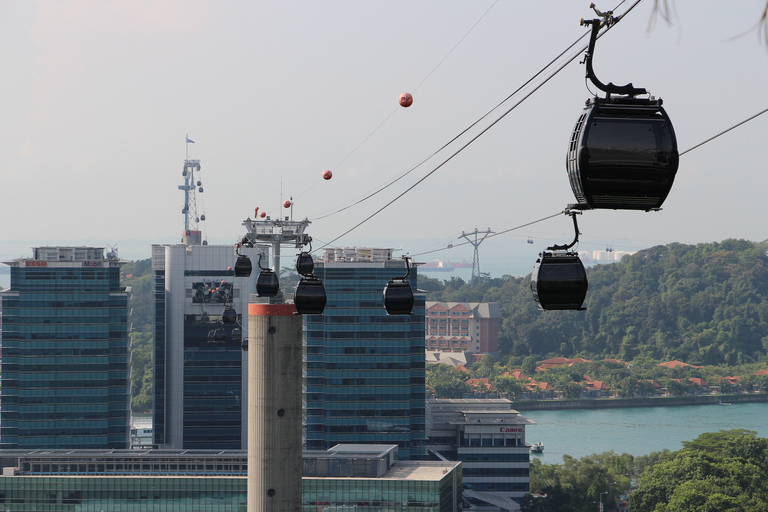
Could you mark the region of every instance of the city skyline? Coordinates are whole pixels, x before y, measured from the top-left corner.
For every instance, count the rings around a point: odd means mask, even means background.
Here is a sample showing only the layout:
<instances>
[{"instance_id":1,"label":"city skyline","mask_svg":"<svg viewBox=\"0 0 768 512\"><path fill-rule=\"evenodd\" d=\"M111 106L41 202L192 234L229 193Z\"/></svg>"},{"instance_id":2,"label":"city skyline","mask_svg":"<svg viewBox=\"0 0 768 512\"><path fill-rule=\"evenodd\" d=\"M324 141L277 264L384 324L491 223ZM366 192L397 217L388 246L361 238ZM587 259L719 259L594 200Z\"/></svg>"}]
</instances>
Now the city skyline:
<instances>
[{"instance_id":1,"label":"city skyline","mask_svg":"<svg viewBox=\"0 0 768 512\"><path fill-rule=\"evenodd\" d=\"M5 115L0 126L6 150L0 154L5 186L0 194L0 212L7 220L0 246L2 261L28 255L31 246L73 244L99 237L103 244L119 244L123 259L148 259L151 243L177 243L183 226L181 172L185 155L201 159L207 217L203 233L212 244L233 244L243 232L241 223L257 206L274 217L286 214L280 201L293 197L295 218L310 218L315 251L379 209L435 168L515 103L506 103L459 140L374 198L328 217L415 166L493 108L586 31L577 20L595 16L586 4L558 0L544 6L486 1L367 4L287 2L270 5L166 2L159 6L130 3L7 3L2 6L3 41L17 49L4 57L4 67L14 79L3 83ZM498 232L552 215L574 201L565 172L566 143L588 92L576 50L576 59L516 109L415 188L334 246L398 247L422 260L472 258L471 246L458 246L460 231L489 228ZM756 0L725 16L716 2L677 2L671 26L658 19L651 29L653 2L642 2L597 43L595 70L604 81L635 84L664 99L682 152L766 108L763 90L768 78L766 46L752 30L765 4ZM768 133L768 116L763 116L681 157L680 171L662 213L592 211L580 216L580 250L595 250L610 244L617 251L632 251L669 242L702 243L734 237L758 241L768 238L760 222L763 191L768 181L762 169L762 144ZM483 242L480 268L494 276L528 273L541 249L571 239L572 231L567 218L554 218ZM412 92L415 103L407 109L396 104L403 91ZM331 181L321 179L323 169L334 171ZM129 250L131 238L143 249Z\"/></svg>"}]
</instances>

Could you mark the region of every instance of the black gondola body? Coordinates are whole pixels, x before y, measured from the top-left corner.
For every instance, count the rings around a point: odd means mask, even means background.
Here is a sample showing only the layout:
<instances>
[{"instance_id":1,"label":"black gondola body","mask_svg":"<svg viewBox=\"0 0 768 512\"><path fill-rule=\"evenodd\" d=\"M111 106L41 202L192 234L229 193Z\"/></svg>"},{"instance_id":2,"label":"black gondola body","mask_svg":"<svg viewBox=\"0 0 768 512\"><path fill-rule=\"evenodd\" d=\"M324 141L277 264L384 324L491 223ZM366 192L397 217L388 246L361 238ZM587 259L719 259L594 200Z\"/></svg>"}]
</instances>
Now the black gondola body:
<instances>
[{"instance_id":1,"label":"black gondola body","mask_svg":"<svg viewBox=\"0 0 768 512\"><path fill-rule=\"evenodd\" d=\"M252 270L252 264L250 258L246 255L239 255L235 263L234 269L234 273L235 277L250 277Z\"/></svg>"},{"instance_id":2,"label":"black gondola body","mask_svg":"<svg viewBox=\"0 0 768 512\"><path fill-rule=\"evenodd\" d=\"M583 304L588 288L587 276L583 265L577 253L571 252L559 253L543 252L535 263L531 278L531 288L535 300L540 310L584 310Z\"/></svg>"},{"instance_id":3,"label":"black gondola body","mask_svg":"<svg viewBox=\"0 0 768 512\"><path fill-rule=\"evenodd\" d=\"M208 343L221 343L226 341L227 337L226 332L224 328L219 327L215 329L210 330L208 334Z\"/></svg>"},{"instance_id":4,"label":"black gondola body","mask_svg":"<svg viewBox=\"0 0 768 512\"><path fill-rule=\"evenodd\" d=\"M256 287L257 293L260 297L273 297L277 295L279 291L279 283L278 278L275 272L271 270L261 270L257 279Z\"/></svg>"},{"instance_id":5,"label":"black gondola body","mask_svg":"<svg viewBox=\"0 0 768 512\"><path fill-rule=\"evenodd\" d=\"M232 329L231 334L231 338L233 342L240 343L242 339L242 333L241 329L236 327Z\"/></svg>"},{"instance_id":6,"label":"black gondola body","mask_svg":"<svg viewBox=\"0 0 768 512\"><path fill-rule=\"evenodd\" d=\"M301 278L296 288L294 296L294 304L298 313L304 315L318 315L323 313L327 299L325 289L321 280L313 276Z\"/></svg>"},{"instance_id":7,"label":"black gondola body","mask_svg":"<svg viewBox=\"0 0 768 512\"><path fill-rule=\"evenodd\" d=\"M306 252L302 252L297 256L296 268L297 272L302 276L308 277L312 275L314 270L314 262L312 257L310 253Z\"/></svg>"},{"instance_id":8,"label":"black gondola body","mask_svg":"<svg viewBox=\"0 0 768 512\"><path fill-rule=\"evenodd\" d=\"M579 203L598 209L652 210L660 208L671 189L679 165L679 154L673 126L660 100L642 99L623 97L611 97L606 99L596 98L591 99L574 127L567 156L567 170L572 190Z\"/></svg>"},{"instance_id":9,"label":"black gondola body","mask_svg":"<svg viewBox=\"0 0 768 512\"><path fill-rule=\"evenodd\" d=\"M225 307L222 313L222 323L227 324L235 324L237 321L237 314L235 309L231 306L225 306Z\"/></svg>"},{"instance_id":10,"label":"black gondola body","mask_svg":"<svg viewBox=\"0 0 768 512\"><path fill-rule=\"evenodd\" d=\"M411 287L406 279L390 279L385 287L383 291L383 301L386 312L390 315L410 315L414 304L414 295Z\"/></svg>"},{"instance_id":11,"label":"black gondola body","mask_svg":"<svg viewBox=\"0 0 768 512\"><path fill-rule=\"evenodd\" d=\"M243 351L248 351L248 338L246 337L247 338L243 338L241 343L241 347Z\"/></svg>"}]
</instances>

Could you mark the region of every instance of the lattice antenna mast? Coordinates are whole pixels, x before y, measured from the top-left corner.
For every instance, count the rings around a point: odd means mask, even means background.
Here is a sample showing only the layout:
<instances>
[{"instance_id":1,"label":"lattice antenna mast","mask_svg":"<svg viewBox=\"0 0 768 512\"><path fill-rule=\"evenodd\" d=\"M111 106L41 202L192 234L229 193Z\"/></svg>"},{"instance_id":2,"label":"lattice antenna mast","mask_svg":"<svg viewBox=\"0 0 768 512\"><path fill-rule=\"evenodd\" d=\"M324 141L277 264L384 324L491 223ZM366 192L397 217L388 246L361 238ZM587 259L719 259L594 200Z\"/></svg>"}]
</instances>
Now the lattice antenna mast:
<instances>
[{"instance_id":1,"label":"lattice antenna mast","mask_svg":"<svg viewBox=\"0 0 768 512\"><path fill-rule=\"evenodd\" d=\"M469 233L462 232L461 237L465 238L470 243L473 245L474 249L472 276L471 280L472 284L479 282L480 276L479 246L485 238L494 233L489 228L485 231L480 231L476 228L473 232ZM474 239L470 239L469 236L474 236Z\"/></svg>"},{"instance_id":2,"label":"lattice antenna mast","mask_svg":"<svg viewBox=\"0 0 768 512\"><path fill-rule=\"evenodd\" d=\"M200 245L202 243L202 234L198 224L202 221L206 221L204 212L199 212L198 209L197 193L203 194L203 189L202 182L200 178L201 170L200 160L196 159L190 159L188 156L188 145L195 142L186 137L186 141L187 151L182 174L184 180L184 184L177 187L184 192L184 203L182 209L182 213L184 216L184 231L182 241L185 245Z\"/></svg>"}]
</instances>

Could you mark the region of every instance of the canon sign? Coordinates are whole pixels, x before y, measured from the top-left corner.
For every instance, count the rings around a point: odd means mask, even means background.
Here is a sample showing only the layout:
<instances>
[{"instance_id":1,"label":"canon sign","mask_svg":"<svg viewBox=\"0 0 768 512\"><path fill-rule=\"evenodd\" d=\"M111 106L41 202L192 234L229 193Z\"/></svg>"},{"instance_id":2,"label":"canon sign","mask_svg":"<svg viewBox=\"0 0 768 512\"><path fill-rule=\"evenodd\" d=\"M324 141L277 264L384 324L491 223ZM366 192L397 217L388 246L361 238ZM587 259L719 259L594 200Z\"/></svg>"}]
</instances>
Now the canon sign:
<instances>
[{"instance_id":1,"label":"canon sign","mask_svg":"<svg viewBox=\"0 0 768 512\"><path fill-rule=\"evenodd\" d=\"M523 428L521 427L501 427L499 432L508 433L521 433L523 432Z\"/></svg>"}]
</instances>

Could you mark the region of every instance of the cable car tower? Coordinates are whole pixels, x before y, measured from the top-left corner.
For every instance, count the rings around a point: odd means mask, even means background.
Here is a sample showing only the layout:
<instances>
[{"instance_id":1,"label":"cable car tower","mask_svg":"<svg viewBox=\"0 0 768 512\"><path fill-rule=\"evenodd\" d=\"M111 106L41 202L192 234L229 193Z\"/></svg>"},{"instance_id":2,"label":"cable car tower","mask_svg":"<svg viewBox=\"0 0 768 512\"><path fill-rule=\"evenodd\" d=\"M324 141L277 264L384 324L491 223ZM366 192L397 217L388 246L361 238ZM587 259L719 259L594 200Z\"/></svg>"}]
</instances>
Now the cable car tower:
<instances>
[{"instance_id":1,"label":"cable car tower","mask_svg":"<svg viewBox=\"0 0 768 512\"><path fill-rule=\"evenodd\" d=\"M481 276L479 258L479 245L490 235L494 233L489 228L485 231L478 231L477 228L471 233L466 233L462 231L461 237L465 238L468 242L472 244L474 248L473 263L471 282L473 285L478 283ZM468 237L474 235L474 240ZM481 238L478 237L482 234Z\"/></svg>"},{"instance_id":2,"label":"cable car tower","mask_svg":"<svg viewBox=\"0 0 768 512\"><path fill-rule=\"evenodd\" d=\"M185 245L207 245L207 240L203 240L202 236L202 232L199 228L199 223L206 220L204 212L198 214L197 199L197 193L202 194L204 190L199 176L201 172L201 167L199 159L189 159L188 152L188 147L189 143L195 143L187 137L186 142L187 150L182 175L184 179L184 184L177 187L184 192L184 204L182 208L182 213L184 216L184 230L181 242ZM198 174L197 179L194 173Z\"/></svg>"}]
</instances>

